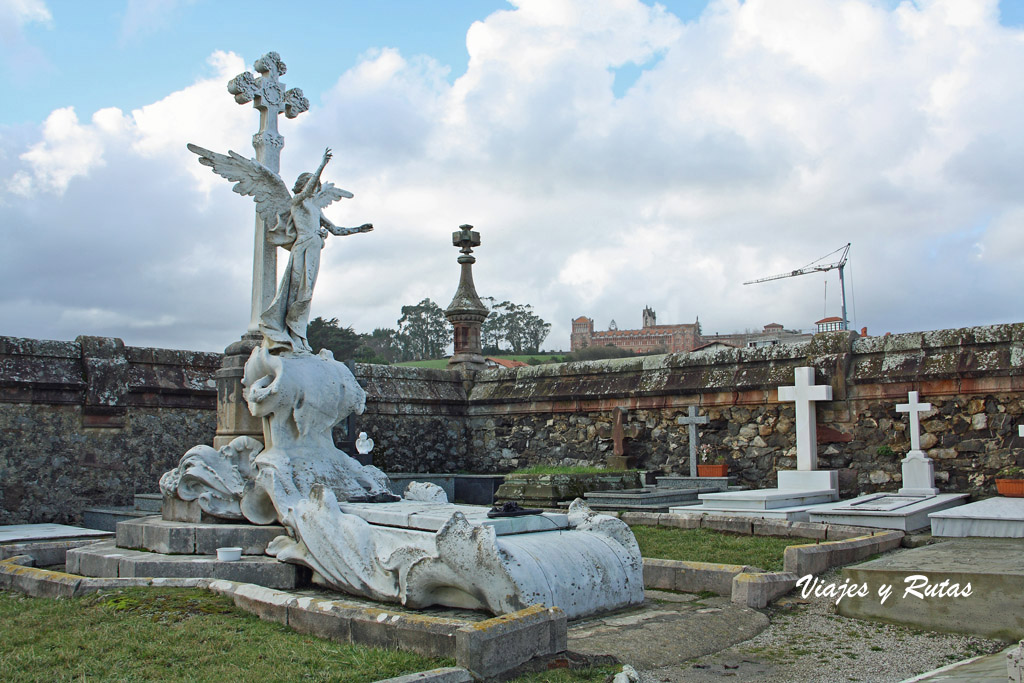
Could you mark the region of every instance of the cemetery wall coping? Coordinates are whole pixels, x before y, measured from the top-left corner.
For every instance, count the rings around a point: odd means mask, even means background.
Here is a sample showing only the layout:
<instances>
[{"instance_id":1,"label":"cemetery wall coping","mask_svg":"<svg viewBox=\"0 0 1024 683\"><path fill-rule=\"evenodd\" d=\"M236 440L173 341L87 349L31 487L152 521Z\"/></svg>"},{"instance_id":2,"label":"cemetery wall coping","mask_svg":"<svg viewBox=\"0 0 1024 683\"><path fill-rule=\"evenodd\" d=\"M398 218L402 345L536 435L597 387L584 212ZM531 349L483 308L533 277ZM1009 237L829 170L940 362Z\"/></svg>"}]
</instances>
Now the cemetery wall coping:
<instances>
[{"instance_id":1,"label":"cemetery wall coping","mask_svg":"<svg viewBox=\"0 0 1024 683\"><path fill-rule=\"evenodd\" d=\"M216 389L212 377L221 364L221 354L125 346L121 339L81 336L72 342L0 337L0 403L75 404L84 406L87 413L102 415L121 415L128 406L202 408L215 408Z\"/></svg>"}]
</instances>

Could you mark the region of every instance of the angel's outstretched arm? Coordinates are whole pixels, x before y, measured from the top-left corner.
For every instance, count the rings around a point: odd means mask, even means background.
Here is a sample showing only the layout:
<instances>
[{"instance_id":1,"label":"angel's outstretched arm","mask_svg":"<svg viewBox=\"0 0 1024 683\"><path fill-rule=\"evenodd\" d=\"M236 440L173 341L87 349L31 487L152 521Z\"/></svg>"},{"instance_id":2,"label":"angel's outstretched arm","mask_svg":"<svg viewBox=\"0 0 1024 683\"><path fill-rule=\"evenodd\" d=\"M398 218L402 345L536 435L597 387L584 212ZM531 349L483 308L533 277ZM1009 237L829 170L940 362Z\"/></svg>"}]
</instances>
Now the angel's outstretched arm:
<instances>
[{"instance_id":1,"label":"angel's outstretched arm","mask_svg":"<svg viewBox=\"0 0 1024 683\"><path fill-rule=\"evenodd\" d=\"M349 228L340 227L335 225L321 213L321 226L337 236L344 236L352 234L369 232L374 229L372 223L368 223L357 227Z\"/></svg>"},{"instance_id":2,"label":"angel's outstretched arm","mask_svg":"<svg viewBox=\"0 0 1024 683\"><path fill-rule=\"evenodd\" d=\"M320 182L321 175L327 164L332 159L332 153L329 147L325 151L322 161L317 169L307 182L306 185L300 193L296 195L294 199L300 201L311 198L315 192Z\"/></svg>"}]
</instances>

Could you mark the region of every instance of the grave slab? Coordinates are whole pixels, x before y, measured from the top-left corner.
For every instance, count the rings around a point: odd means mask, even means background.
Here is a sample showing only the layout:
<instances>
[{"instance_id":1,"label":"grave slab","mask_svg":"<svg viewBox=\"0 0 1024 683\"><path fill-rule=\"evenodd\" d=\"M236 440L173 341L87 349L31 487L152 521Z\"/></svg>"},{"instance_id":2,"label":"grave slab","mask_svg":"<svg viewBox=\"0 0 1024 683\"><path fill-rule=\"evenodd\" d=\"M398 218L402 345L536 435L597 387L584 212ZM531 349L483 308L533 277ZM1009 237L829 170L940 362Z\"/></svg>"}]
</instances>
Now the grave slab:
<instances>
[{"instance_id":1,"label":"grave slab","mask_svg":"<svg viewBox=\"0 0 1024 683\"><path fill-rule=\"evenodd\" d=\"M111 532L59 524L25 524L21 525L10 525L0 526L0 543L12 543L41 540L81 538L94 537L98 538L109 537Z\"/></svg>"},{"instance_id":2,"label":"grave slab","mask_svg":"<svg viewBox=\"0 0 1024 683\"><path fill-rule=\"evenodd\" d=\"M946 537L1024 538L1024 498L994 497L954 508L929 514L933 536Z\"/></svg>"},{"instance_id":3,"label":"grave slab","mask_svg":"<svg viewBox=\"0 0 1024 683\"><path fill-rule=\"evenodd\" d=\"M404 500L392 503L339 503L342 513L357 515L371 524L434 532L441 528L455 512L462 512L471 524L481 524L492 526L498 536L523 533L569 529L568 516L562 513L546 513L513 517L487 518L487 507Z\"/></svg>"},{"instance_id":4,"label":"grave slab","mask_svg":"<svg viewBox=\"0 0 1024 683\"><path fill-rule=\"evenodd\" d=\"M1024 552L1024 541L1004 538L958 538L890 554L878 559L844 569L841 575L852 583L867 584L867 596L846 596L838 605L839 614L850 617L899 623L939 631L968 633L985 637L1008 640L1024 639L1024 565L1020 561ZM883 604L877 591L884 585L892 586L892 594ZM969 582L971 595L952 595L954 585L960 594ZM941 595L935 592L940 586L944 589Z\"/></svg>"},{"instance_id":5,"label":"grave slab","mask_svg":"<svg viewBox=\"0 0 1024 683\"><path fill-rule=\"evenodd\" d=\"M660 490L654 487L640 489L630 489L619 491L591 492L585 493L586 503L594 510L621 510L663 512L667 512L670 507L697 504L698 490L678 489Z\"/></svg>"},{"instance_id":6,"label":"grave slab","mask_svg":"<svg viewBox=\"0 0 1024 683\"><path fill-rule=\"evenodd\" d=\"M885 529L892 529L911 532L927 528L931 525L929 514L962 505L966 502L969 494L946 494L909 496L878 493L817 507L810 512L810 521Z\"/></svg>"},{"instance_id":7,"label":"grave slab","mask_svg":"<svg viewBox=\"0 0 1024 683\"><path fill-rule=\"evenodd\" d=\"M692 489L702 492L711 492L724 491L728 490L730 482L730 477L698 477L676 476L660 476L656 478L658 489Z\"/></svg>"}]
</instances>

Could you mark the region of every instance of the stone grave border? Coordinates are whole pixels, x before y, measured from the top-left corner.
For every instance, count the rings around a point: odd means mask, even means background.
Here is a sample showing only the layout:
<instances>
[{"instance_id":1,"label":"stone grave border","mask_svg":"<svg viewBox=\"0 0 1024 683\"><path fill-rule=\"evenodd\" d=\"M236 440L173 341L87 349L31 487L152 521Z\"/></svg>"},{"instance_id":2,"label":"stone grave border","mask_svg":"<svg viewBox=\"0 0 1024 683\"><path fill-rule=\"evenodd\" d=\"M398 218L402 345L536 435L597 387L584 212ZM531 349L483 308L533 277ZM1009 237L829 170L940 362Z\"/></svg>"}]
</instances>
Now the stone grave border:
<instances>
[{"instance_id":1,"label":"stone grave border","mask_svg":"<svg viewBox=\"0 0 1024 683\"><path fill-rule=\"evenodd\" d=\"M799 578L807 574L816 575L835 567L853 563L896 548L903 544L904 532L824 523L792 522L784 520L708 514L698 516L643 512L604 512L632 525L658 526L686 529L702 528L740 534L813 539L815 543L798 543L785 548L783 572L770 572L750 566L643 558L644 586L648 588L693 592L708 591L731 598L732 602L758 609L764 608L777 598L791 591Z\"/></svg>"},{"instance_id":2,"label":"stone grave border","mask_svg":"<svg viewBox=\"0 0 1024 683\"><path fill-rule=\"evenodd\" d=\"M547 658L567 650L567 617L559 608L536 605L508 614L477 622L397 612L335 600L296 596L288 592L247 583L201 578L94 578L34 567L40 561L27 548L25 553L0 560L0 590L16 590L35 597L77 597L107 589L148 586L200 588L231 597L235 605L263 619L278 622L300 632L332 640L370 646L409 650L434 657L453 657L459 667L475 677L493 678L513 670L534 658ZM467 680L456 671L442 669L436 676L443 681ZM53 560L62 548L41 548L43 561ZM432 680L415 673L416 680Z\"/></svg>"}]
</instances>

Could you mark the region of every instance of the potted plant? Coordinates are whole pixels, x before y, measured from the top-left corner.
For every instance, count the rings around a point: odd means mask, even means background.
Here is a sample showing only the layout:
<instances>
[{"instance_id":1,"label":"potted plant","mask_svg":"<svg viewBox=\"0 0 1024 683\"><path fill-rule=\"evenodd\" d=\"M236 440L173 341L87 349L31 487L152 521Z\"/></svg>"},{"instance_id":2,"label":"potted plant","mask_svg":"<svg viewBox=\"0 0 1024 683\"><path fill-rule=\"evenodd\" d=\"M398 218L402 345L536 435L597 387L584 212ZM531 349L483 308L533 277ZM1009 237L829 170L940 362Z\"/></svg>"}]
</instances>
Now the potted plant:
<instances>
[{"instance_id":1,"label":"potted plant","mask_svg":"<svg viewBox=\"0 0 1024 683\"><path fill-rule=\"evenodd\" d=\"M996 475L996 482L997 492L1001 495L1011 497L1024 497L1024 469L1018 466L1011 466L1002 469Z\"/></svg>"},{"instance_id":2,"label":"potted plant","mask_svg":"<svg viewBox=\"0 0 1024 683\"><path fill-rule=\"evenodd\" d=\"M699 477L724 477L728 476L728 467L723 456L715 453L715 447L709 444L699 446L700 462L697 466Z\"/></svg>"}]
</instances>

